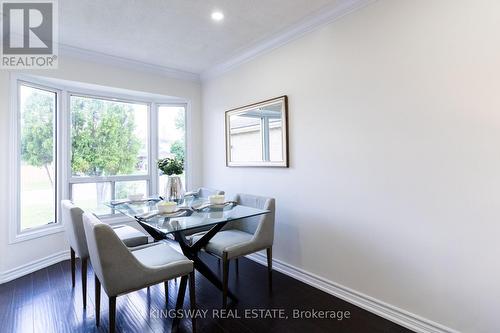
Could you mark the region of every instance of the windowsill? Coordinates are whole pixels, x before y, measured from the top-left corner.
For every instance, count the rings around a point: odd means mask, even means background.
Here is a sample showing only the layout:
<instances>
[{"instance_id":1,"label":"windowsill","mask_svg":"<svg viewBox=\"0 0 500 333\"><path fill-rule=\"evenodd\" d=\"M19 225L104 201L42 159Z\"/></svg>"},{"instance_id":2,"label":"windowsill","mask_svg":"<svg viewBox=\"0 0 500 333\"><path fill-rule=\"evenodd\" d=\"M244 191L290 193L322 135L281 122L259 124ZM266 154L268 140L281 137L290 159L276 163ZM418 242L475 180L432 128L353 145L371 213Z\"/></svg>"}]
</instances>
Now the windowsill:
<instances>
[{"instance_id":1,"label":"windowsill","mask_svg":"<svg viewBox=\"0 0 500 333\"><path fill-rule=\"evenodd\" d=\"M59 222L59 224L50 225L29 230L24 231L17 234L11 234L9 238L9 244L13 244L22 242L39 238L47 236L54 234L63 232L64 230L63 226Z\"/></svg>"}]
</instances>

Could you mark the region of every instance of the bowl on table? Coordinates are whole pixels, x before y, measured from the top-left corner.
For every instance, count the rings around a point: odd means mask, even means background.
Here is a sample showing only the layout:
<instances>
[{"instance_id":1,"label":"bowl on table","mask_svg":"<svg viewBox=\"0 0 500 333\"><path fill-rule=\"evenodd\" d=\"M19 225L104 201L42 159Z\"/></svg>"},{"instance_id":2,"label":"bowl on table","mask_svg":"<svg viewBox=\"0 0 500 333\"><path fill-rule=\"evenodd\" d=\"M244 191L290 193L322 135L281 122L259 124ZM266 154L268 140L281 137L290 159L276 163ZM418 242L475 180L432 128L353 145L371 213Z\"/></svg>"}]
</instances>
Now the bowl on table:
<instances>
[{"instance_id":1,"label":"bowl on table","mask_svg":"<svg viewBox=\"0 0 500 333\"><path fill-rule=\"evenodd\" d=\"M157 208L158 206L158 211L161 213L172 213L176 211L177 209L177 204L176 202L168 201L163 201L159 203L158 202Z\"/></svg>"},{"instance_id":2,"label":"bowl on table","mask_svg":"<svg viewBox=\"0 0 500 333\"><path fill-rule=\"evenodd\" d=\"M209 201L211 205L219 205L224 204L225 200L225 196L223 195L212 195L208 197Z\"/></svg>"}]
</instances>

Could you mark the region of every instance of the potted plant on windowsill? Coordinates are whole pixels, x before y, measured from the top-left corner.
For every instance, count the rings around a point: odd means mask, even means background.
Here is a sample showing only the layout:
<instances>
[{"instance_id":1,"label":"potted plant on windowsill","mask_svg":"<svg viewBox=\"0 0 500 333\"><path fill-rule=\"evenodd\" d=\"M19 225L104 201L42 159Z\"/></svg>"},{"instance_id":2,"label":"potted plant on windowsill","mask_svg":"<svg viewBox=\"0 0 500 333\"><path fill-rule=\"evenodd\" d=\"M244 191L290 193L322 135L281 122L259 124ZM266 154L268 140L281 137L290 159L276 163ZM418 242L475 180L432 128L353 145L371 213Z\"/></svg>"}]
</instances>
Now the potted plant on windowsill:
<instances>
[{"instance_id":1,"label":"potted plant on windowsill","mask_svg":"<svg viewBox=\"0 0 500 333\"><path fill-rule=\"evenodd\" d=\"M184 168L184 160L176 158L177 157L171 158L167 157L158 161L157 165L162 174L168 176L167 184L165 190L165 199L169 201L175 201L177 202L181 200L183 195L183 191L182 182L179 175L183 174Z\"/></svg>"}]
</instances>

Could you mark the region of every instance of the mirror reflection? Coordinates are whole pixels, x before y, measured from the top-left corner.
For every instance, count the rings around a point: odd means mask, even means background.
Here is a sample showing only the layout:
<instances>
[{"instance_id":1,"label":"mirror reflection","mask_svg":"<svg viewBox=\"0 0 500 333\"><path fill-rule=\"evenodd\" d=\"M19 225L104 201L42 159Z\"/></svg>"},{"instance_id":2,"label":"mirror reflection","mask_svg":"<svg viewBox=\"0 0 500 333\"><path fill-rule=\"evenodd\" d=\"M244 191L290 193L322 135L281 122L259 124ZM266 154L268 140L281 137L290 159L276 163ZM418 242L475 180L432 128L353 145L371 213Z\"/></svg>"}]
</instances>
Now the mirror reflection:
<instances>
[{"instance_id":1,"label":"mirror reflection","mask_svg":"<svg viewBox=\"0 0 500 333\"><path fill-rule=\"evenodd\" d=\"M272 166L287 167L286 120L287 110L286 95L279 98L226 112L227 166Z\"/></svg>"}]
</instances>

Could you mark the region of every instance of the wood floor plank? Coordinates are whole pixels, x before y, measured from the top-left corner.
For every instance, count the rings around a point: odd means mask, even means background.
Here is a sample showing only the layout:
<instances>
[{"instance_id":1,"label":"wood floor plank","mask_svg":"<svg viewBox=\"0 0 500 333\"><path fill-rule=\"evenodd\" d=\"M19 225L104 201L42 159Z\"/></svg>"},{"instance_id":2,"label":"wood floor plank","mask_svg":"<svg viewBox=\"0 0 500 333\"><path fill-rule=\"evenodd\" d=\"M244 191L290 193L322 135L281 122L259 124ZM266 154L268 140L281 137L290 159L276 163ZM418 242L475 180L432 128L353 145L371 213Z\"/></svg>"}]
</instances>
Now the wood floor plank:
<instances>
[{"instance_id":1,"label":"wood floor plank","mask_svg":"<svg viewBox=\"0 0 500 333\"><path fill-rule=\"evenodd\" d=\"M55 327L59 328L61 332L81 332L81 327L79 319L76 314L76 311L84 311L75 300L76 297L82 297L79 295L75 295L69 284L67 284L67 278L64 274L60 263L49 267L48 268L48 272L51 291L50 298L52 303L53 315L51 316Z\"/></svg>"},{"instance_id":2,"label":"wood floor plank","mask_svg":"<svg viewBox=\"0 0 500 333\"><path fill-rule=\"evenodd\" d=\"M32 274L29 274L14 281L14 289L12 302L6 315L10 319L5 327L6 332L18 332L29 333L34 331L33 306L32 296L33 294L33 283Z\"/></svg>"},{"instance_id":3,"label":"wood floor plank","mask_svg":"<svg viewBox=\"0 0 500 333\"><path fill-rule=\"evenodd\" d=\"M15 287L15 281L11 281L0 285L0 323L5 326L9 325L11 318L8 316L12 314L10 312L13 302L14 293Z\"/></svg>"},{"instance_id":4,"label":"wood floor plank","mask_svg":"<svg viewBox=\"0 0 500 333\"><path fill-rule=\"evenodd\" d=\"M51 291L49 279L48 270L49 269L45 268L32 273L33 285L33 297L35 298L39 295L44 293L48 293Z\"/></svg>"},{"instance_id":5,"label":"wood floor plank","mask_svg":"<svg viewBox=\"0 0 500 333\"><path fill-rule=\"evenodd\" d=\"M269 290L267 282L267 268L248 259L242 258L240 262L239 274L236 274L234 264L230 265L229 284L231 289L239 298L239 302L229 304L229 310L242 316L246 310L257 309L283 309L290 317L293 309L350 311L351 319L344 320L304 318L300 319L220 318L221 292L199 274L196 274L196 296L198 309L206 311L207 318L197 320L196 331L206 333L222 333L233 332L254 333L277 332L332 332L349 333L353 332L388 333L406 333L410 331L364 310L278 272L273 273L273 291ZM0 332L25 332L84 333L91 332L102 333L107 332L109 323L108 298L103 289L101 299L101 324L98 328L95 324L95 304L93 272L90 264L87 274L88 289L87 300L87 309L83 309L81 290L81 266L77 259L77 279L75 288L72 288L69 260L58 263L0 286ZM170 280L168 304L166 306L164 289L162 284L117 297L117 332L136 332L159 333L172 331L172 318L159 311L175 309L179 280ZM203 258L215 273L220 275L218 261L213 257L203 254ZM193 332L193 327L190 319L182 319L177 332ZM190 308L188 291L184 303L185 311Z\"/></svg>"},{"instance_id":6,"label":"wood floor plank","mask_svg":"<svg viewBox=\"0 0 500 333\"><path fill-rule=\"evenodd\" d=\"M76 275L79 277L72 294L75 312L80 324L81 330L85 332L108 332L107 300L107 298L105 303L106 307L101 310L101 318L101 323L99 327L96 326L95 317L94 281L93 271L90 264L87 273L87 309L83 311L83 302L81 294L82 286L80 281L81 279L81 266L77 265ZM71 289L71 269L69 260L60 263L65 279L63 282L66 288ZM101 308L103 304L101 300ZM105 316L102 315L105 312Z\"/></svg>"}]
</instances>

